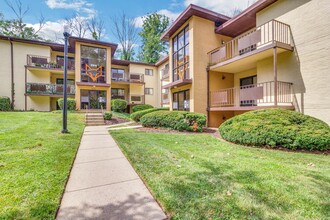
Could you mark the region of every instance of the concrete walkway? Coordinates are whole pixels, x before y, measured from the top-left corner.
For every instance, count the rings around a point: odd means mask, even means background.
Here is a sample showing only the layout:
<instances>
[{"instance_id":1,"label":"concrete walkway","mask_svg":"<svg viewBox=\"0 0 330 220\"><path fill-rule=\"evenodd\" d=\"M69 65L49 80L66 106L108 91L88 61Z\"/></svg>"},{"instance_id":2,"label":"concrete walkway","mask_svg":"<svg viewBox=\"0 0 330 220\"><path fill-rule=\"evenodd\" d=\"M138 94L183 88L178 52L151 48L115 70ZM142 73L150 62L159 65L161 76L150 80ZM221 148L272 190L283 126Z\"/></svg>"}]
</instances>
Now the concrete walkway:
<instances>
[{"instance_id":1,"label":"concrete walkway","mask_svg":"<svg viewBox=\"0 0 330 220\"><path fill-rule=\"evenodd\" d=\"M107 126L90 126L85 129L77 155L63 196L58 214L56 219L121 219L166 219L166 216L121 151L107 130Z\"/></svg>"}]
</instances>

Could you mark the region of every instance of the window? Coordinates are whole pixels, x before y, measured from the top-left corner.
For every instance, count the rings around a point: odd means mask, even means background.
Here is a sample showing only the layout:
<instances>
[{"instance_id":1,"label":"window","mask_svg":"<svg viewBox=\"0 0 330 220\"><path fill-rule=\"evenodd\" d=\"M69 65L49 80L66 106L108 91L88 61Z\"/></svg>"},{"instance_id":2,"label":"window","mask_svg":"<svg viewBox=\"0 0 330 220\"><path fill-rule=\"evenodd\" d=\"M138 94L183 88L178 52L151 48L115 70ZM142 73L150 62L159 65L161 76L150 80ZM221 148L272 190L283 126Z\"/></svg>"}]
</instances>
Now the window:
<instances>
[{"instance_id":1,"label":"window","mask_svg":"<svg viewBox=\"0 0 330 220\"><path fill-rule=\"evenodd\" d=\"M124 78L125 70L123 69L112 68L111 70L112 76L111 75L112 79L112 80L117 81L124 81Z\"/></svg>"},{"instance_id":2,"label":"window","mask_svg":"<svg viewBox=\"0 0 330 220\"><path fill-rule=\"evenodd\" d=\"M64 79L62 78L57 78L56 80L56 84L64 84ZM70 85L74 85L74 80L72 79L67 79L67 84Z\"/></svg>"},{"instance_id":3,"label":"window","mask_svg":"<svg viewBox=\"0 0 330 220\"><path fill-rule=\"evenodd\" d=\"M88 46L82 45L81 48L81 81L84 82L102 83L106 83L106 76L105 72L106 68L106 49L102 48Z\"/></svg>"},{"instance_id":4,"label":"window","mask_svg":"<svg viewBox=\"0 0 330 220\"><path fill-rule=\"evenodd\" d=\"M145 94L149 95L153 95L153 88L145 88Z\"/></svg>"},{"instance_id":5,"label":"window","mask_svg":"<svg viewBox=\"0 0 330 220\"><path fill-rule=\"evenodd\" d=\"M173 110L190 111L190 91L188 90L184 90L186 91L182 91L174 93L173 94L173 99L172 106Z\"/></svg>"},{"instance_id":6,"label":"window","mask_svg":"<svg viewBox=\"0 0 330 220\"><path fill-rule=\"evenodd\" d=\"M183 30L174 37L172 41L173 49L173 55L172 53L173 59L173 81L175 81L181 79L188 79L189 77L189 28L187 25Z\"/></svg>"},{"instance_id":7,"label":"window","mask_svg":"<svg viewBox=\"0 0 330 220\"><path fill-rule=\"evenodd\" d=\"M153 70L151 69L145 69L145 75L152 76L153 76Z\"/></svg>"},{"instance_id":8,"label":"window","mask_svg":"<svg viewBox=\"0 0 330 220\"><path fill-rule=\"evenodd\" d=\"M56 63L57 63L59 68L65 67L64 66L64 56L57 56L56 59ZM73 70L75 65L74 58L72 57L68 57L68 68L69 70Z\"/></svg>"},{"instance_id":9,"label":"window","mask_svg":"<svg viewBox=\"0 0 330 220\"><path fill-rule=\"evenodd\" d=\"M125 89L117 88L112 88L111 91L111 98L114 99L125 99Z\"/></svg>"}]
</instances>

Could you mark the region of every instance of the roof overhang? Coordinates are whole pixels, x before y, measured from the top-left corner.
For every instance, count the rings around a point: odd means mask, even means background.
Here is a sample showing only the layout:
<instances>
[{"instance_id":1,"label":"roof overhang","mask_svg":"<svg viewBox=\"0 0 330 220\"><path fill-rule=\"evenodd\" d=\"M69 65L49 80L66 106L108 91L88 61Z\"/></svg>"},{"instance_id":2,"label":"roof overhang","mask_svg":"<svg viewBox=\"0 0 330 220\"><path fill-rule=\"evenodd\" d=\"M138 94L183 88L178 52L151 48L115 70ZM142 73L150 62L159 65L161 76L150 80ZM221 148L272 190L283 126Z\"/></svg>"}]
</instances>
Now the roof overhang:
<instances>
[{"instance_id":1,"label":"roof overhang","mask_svg":"<svg viewBox=\"0 0 330 220\"><path fill-rule=\"evenodd\" d=\"M192 79L181 79L176 81L163 86L162 85L162 89L169 89L178 87L190 84L192 84Z\"/></svg>"},{"instance_id":2,"label":"roof overhang","mask_svg":"<svg viewBox=\"0 0 330 220\"><path fill-rule=\"evenodd\" d=\"M259 0L257 1L242 12L236 16L226 22L217 28L215 32L218 34L227 35L225 36L235 37L247 31L256 26L256 13L276 2L278 0Z\"/></svg>"},{"instance_id":3,"label":"roof overhang","mask_svg":"<svg viewBox=\"0 0 330 220\"><path fill-rule=\"evenodd\" d=\"M121 60L116 59L112 59L112 64L117 65L127 66L131 64L142 65L151 66L155 66L155 64L153 63L148 63L135 61Z\"/></svg>"},{"instance_id":4,"label":"roof overhang","mask_svg":"<svg viewBox=\"0 0 330 220\"><path fill-rule=\"evenodd\" d=\"M190 4L178 17L166 31L162 34L161 39L165 41L169 40L169 39L186 21L192 16L196 16L216 22L223 23L229 20L231 18L222 14L203 8L193 4Z\"/></svg>"},{"instance_id":5,"label":"roof overhang","mask_svg":"<svg viewBox=\"0 0 330 220\"><path fill-rule=\"evenodd\" d=\"M76 37L70 36L69 38L69 42L70 46L74 48L75 47L75 43L78 42L86 43L96 45L105 47L109 47L111 48L111 52L112 56L113 56L116 50L118 45L116 44L95 40L83 38Z\"/></svg>"}]
</instances>

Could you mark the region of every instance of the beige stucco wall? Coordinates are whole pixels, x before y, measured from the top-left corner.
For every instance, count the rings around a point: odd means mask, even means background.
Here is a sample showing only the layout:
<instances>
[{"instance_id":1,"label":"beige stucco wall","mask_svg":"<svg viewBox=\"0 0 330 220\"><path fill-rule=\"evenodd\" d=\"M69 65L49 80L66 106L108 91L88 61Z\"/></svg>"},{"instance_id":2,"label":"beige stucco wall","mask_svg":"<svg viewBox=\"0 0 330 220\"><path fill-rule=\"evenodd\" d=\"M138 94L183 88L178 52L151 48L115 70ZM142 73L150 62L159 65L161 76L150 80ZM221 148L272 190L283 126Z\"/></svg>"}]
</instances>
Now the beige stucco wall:
<instances>
[{"instance_id":1,"label":"beige stucco wall","mask_svg":"<svg viewBox=\"0 0 330 220\"><path fill-rule=\"evenodd\" d=\"M11 61L10 56L11 50L9 41L6 41L0 40L0 52L1 50L0 69L0 96L5 96L11 98Z\"/></svg>"},{"instance_id":2,"label":"beige stucco wall","mask_svg":"<svg viewBox=\"0 0 330 220\"><path fill-rule=\"evenodd\" d=\"M158 94L161 92L159 86L159 74L157 68L158 67L145 65L135 64L130 64L129 67L129 71L130 73L134 73L143 74L144 76L145 88L153 88L153 95L149 95L145 94L145 103L151 105L155 107L160 107L160 98ZM134 95L136 94L135 91L138 94L142 94L138 91L141 91L142 87L141 85L138 89L138 87L133 85L129 88L131 89L130 93ZM151 76L145 75L145 69L152 69L153 71L153 75ZM144 95L144 90L143 93Z\"/></svg>"},{"instance_id":3,"label":"beige stucco wall","mask_svg":"<svg viewBox=\"0 0 330 220\"><path fill-rule=\"evenodd\" d=\"M329 26L330 16L330 5L328 0L280 0L257 14L257 26L272 19L275 19L290 25L295 45L295 52L287 52L278 56L278 79L284 81L289 81L294 83L294 89L299 105L300 111L306 114L316 117L325 121L330 125L330 87L328 82L330 81L330 30ZM272 74L272 59L267 59L258 63L258 80L263 80L270 79ZM263 78L260 76L266 76Z\"/></svg>"},{"instance_id":4,"label":"beige stucco wall","mask_svg":"<svg viewBox=\"0 0 330 220\"><path fill-rule=\"evenodd\" d=\"M27 99L27 110L44 111L49 111L51 110L51 106L50 97L48 96L28 96Z\"/></svg>"}]
</instances>

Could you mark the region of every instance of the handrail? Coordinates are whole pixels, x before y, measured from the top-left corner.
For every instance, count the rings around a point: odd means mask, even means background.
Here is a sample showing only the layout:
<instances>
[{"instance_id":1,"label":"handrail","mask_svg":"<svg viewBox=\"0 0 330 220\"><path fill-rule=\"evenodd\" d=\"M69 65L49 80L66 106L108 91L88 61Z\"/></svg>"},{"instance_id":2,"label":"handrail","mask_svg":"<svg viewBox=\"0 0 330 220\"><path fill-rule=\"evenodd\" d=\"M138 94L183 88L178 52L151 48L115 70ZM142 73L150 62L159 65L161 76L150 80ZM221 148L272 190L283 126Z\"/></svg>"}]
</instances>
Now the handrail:
<instances>
[{"instance_id":1,"label":"handrail","mask_svg":"<svg viewBox=\"0 0 330 220\"><path fill-rule=\"evenodd\" d=\"M26 83L26 93L29 94L47 94L52 95L63 94L64 86L63 84L56 84L38 83ZM68 95L74 95L75 93L75 86L73 85L67 85L67 91Z\"/></svg>"},{"instance_id":2,"label":"handrail","mask_svg":"<svg viewBox=\"0 0 330 220\"><path fill-rule=\"evenodd\" d=\"M37 67L51 69L61 69L61 71L64 67L64 61L55 61L51 60L51 57L35 55L28 54L27 57L27 65ZM74 61L68 60L68 70L74 70L75 66L75 65Z\"/></svg>"}]
</instances>

